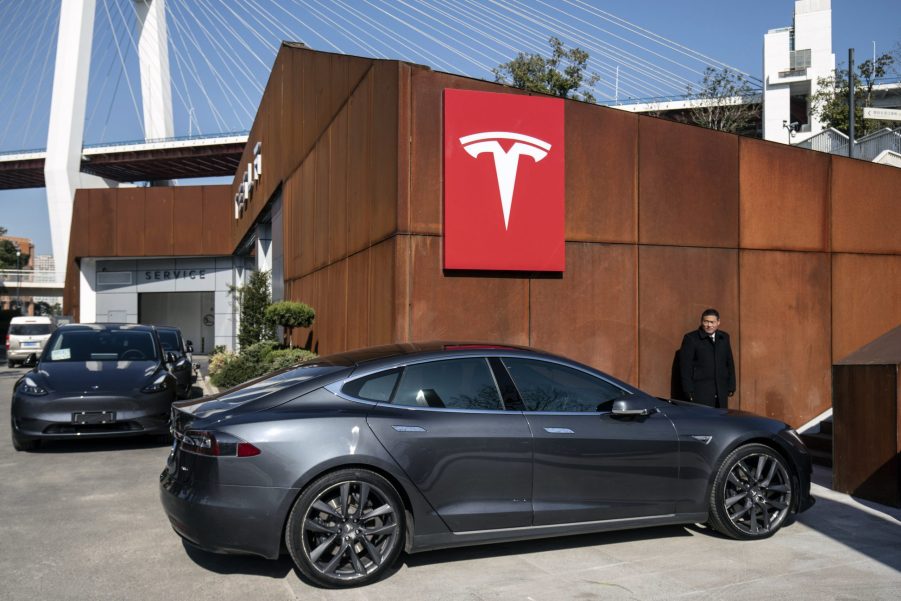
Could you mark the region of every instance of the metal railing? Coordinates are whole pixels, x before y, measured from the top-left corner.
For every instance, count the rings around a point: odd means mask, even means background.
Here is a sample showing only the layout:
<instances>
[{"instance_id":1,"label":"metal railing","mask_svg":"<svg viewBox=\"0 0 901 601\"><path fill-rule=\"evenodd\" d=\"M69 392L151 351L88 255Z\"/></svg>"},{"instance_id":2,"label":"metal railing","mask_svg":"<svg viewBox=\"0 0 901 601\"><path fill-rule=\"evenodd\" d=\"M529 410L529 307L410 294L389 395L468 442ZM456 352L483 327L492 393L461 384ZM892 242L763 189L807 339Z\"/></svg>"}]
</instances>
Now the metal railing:
<instances>
[{"instance_id":1,"label":"metal railing","mask_svg":"<svg viewBox=\"0 0 901 601\"><path fill-rule=\"evenodd\" d=\"M855 141L854 146L854 158L871 161L884 151L889 150L901 153L901 127L894 130L886 128L872 133ZM832 128L829 128L797 144L800 147L833 154L847 156L848 152L848 136Z\"/></svg>"},{"instance_id":2,"label":"metal railing","mask_svg":"<svg viewBox=\"0 0 901 601\"><path fill-rule=\"evenodd\" d=\"M17 283L28 284L64 284L65 280L65 271L59 271L31 270L0 269L0 281L8 285Z\"/></svg>"}]
</instances>

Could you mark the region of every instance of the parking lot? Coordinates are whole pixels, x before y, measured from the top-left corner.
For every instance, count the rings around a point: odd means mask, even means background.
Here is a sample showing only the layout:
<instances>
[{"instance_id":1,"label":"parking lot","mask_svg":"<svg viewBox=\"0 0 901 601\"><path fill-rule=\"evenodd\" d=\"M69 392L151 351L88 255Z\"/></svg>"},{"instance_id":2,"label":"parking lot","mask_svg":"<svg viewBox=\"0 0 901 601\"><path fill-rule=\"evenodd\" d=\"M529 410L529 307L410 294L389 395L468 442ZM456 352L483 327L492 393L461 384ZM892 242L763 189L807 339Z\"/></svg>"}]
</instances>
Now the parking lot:
<instances>
[{"instance_id":1,"label":"parking lot","mask_svg":"<svg viewBox=\"0 0 901 601\"><path fill-rule=\"evenodd\" d=\"M3 363L0 374L0 599L220 599L522 599L526 600L597 599L897 599L901 586L901 511L856 500L828 490L828 471L815 473L817 505L768 541L738 543L711 533L701 526L660 528L441 551L403 557L392 575L371 587L341 591L318 590L301 580L287 555L278 561L210 554L185 546L171 529L158 501L157 482L169 448L161 442L141 439L60 442L47 444L34 453L15 453L9 438L9 405L13 384L25 369L7 369Z\"/></svg>"}]
</instances>

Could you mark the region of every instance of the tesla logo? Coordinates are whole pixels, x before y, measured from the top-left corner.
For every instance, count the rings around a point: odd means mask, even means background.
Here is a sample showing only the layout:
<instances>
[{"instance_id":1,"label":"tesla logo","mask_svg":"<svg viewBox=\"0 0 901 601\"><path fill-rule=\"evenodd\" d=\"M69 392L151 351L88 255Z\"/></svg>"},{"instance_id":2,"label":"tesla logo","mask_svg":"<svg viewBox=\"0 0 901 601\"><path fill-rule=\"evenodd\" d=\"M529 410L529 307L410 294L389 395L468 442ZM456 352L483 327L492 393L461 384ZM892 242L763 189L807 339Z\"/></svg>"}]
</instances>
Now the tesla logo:
<instances>
[{"instance_id":1,"label":"tesla logo","mask_svg":"<svg viewBox=\"0 0 901 601\"><path fill-rule=\"evenodd\" d=\"M532 271L563 271L565 264L564 222L565 218L564 135L564 101L554 98L445 89L444 97L444 269Z\"/></svg>"},{"instance_id":2,"label":"tesla logo","mask_svg":"<svg viewBox=\"0 0 901 601\"><path fill-rule=\"evenodd\" d=\"M509 132L484 132L462 137L460 141L467 153L476 159L480 154L488 152L493 154L504 219L505 230L509 228L509 218L519 161L519 157L523 155L533 158L536 163L543 159L551 148L550 144L536 138L521 134ZM513 145L505 152L497 140L509 140L514 141Z\"/></svg>"}]
</instances>

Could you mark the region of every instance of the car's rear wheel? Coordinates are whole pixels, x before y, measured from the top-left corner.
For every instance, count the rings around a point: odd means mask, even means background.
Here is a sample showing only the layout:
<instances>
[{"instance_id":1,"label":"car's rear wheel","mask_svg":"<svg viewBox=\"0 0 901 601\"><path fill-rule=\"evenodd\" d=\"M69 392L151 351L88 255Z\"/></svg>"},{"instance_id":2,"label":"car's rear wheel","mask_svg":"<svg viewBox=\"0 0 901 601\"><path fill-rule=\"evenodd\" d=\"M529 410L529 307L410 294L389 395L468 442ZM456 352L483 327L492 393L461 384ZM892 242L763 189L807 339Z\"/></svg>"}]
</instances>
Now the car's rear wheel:
<instances>
[{"instance_id":1,"label":"car's rear wheel","mask_svg":"<svg viewBox=\"0 0 901 601\"><path fill-rule=\"evenodd\" d=\"M368 584L380 578L393 564L401 552L404 539L405 515L403 502L392 484L380 475L365 469L344 469L326 475L315 481L302 492L291 511L286 528L286 545L300 572L315 583L325 587L348 587Z\"/></svg>"},{"instance_id":2,"label":"car's rear wheel","mask_svg":"<svg viewBox=\"0 0 901 601\"><path fill-rule=\"evenodd\" d=\"M736 449L729 455L718 470L710 495L710 524L720 532L735 539L761 539L772 535L783 525L791 510L793 499L793 494L791 473L784 458L772 448L761 444L747 444Z\"/></svg>"},{"instance_id":3,"label":"car's rear wheel","mask_svg":"<svg viewBox=\"0 0 901 601\"><path fill-rule=\"evenodd\" d=\"M8 368L12 368L15 366L15 362L11 359L9 359L8 358L7 363Z\"/></svg>"}]
</instances>

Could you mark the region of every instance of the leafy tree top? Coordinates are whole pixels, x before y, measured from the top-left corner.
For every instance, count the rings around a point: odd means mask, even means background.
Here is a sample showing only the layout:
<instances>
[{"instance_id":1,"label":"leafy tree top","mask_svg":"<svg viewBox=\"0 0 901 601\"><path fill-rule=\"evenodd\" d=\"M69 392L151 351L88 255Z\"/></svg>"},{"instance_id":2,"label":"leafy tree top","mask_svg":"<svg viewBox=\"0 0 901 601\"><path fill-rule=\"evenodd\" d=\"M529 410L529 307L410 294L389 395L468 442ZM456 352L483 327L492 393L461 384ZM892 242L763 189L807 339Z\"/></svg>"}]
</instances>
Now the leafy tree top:
<instances>
[{"instance_id":1,"label":"leafy tree top","mask_svg":"<svg viewBox=\"0 0 901 601\"><path fill-rule=\"evenodd\" d=\"M699 84L687 86L687 94L697 102L689 111L690 118L693 123L709 128L732 133L746 133L760 114L760 103L747 103L746 98L758 92L748 80L744 74L725 68L718 70L711 67L707 67Z\"/></svg>"},{"instance_id":2,"label":"leafy tree top","mask_svg":"<svg viewBox=\"0 0 901 601\"><path fill-rule=\"evenodd\" d=\"M537 54L520 53L512 60L493 69L496 81L529 91L590 102L595 102L595 98L590 90L600 79L597 74L587 72L589 53L579 48L566 49L563 43L557 37L552 37L548 40L552 50L550 58Z\"/></svg>"},{"instance_id":3,"label":"leafy tree top","mask_svg":"<svg viewBox=\"0 0 901 601\"><path fill-rule=\"evenodd\" d=\"M858 64L851 78L854 91L855 105L855 137L860 137L886 127L892 127L894 123L863 118L863 108L872 106L875 95L874 88L877 80L886 76L892 66L898 62L893 53L886 53L874 59L867 59ZM811 97L811 103L816 116L827 126L848 134L850 125L849 96L849 68L837 68L831 76L818 78L816 91Z\"/></svg>"}]
</instances>

